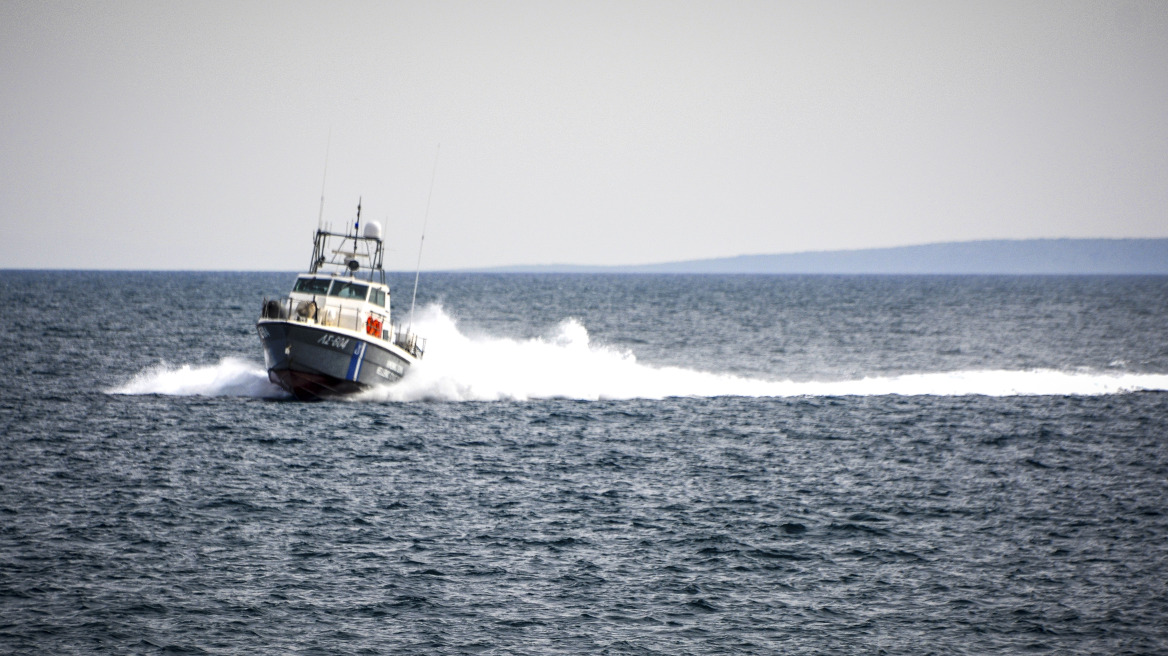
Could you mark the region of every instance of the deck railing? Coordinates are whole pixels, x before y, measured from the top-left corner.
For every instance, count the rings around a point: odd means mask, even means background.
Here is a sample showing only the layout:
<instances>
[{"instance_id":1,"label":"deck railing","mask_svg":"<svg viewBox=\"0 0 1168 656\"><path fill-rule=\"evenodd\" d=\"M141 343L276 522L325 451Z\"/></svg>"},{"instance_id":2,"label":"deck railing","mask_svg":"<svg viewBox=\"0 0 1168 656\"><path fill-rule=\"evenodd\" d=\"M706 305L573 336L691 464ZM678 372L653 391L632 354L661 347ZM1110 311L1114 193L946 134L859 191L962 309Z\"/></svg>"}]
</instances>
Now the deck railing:
<instances>
[{"instance_id":1,"label":"deck railing","mask_svg":"<svg viewBox=\"0 0 1168 656\"><path fill-rule=\"evenodd\" d=\"M356 332L368 334L365 323L371 313L337 305L319 304L314 301L297 301L289 297L270 299L265 297L262 304L261 319L288 320L301 323L349 329ZM372 335L391 343L417 358L421 358L425 351L426 339L410 332L404 331L399 324L394 323L389 326L382 325L381 335Z\"/></svg>"}]
</instances>

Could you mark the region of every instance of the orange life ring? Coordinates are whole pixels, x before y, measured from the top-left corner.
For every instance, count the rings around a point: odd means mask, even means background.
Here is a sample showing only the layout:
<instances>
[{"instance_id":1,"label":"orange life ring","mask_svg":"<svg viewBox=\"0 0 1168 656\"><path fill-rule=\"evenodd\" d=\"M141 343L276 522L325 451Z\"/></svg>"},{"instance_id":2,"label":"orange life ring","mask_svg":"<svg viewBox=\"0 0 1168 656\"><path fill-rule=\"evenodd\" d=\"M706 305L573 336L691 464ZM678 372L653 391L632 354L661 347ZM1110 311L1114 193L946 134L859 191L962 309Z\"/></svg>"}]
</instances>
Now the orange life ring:
<instances>
[{"instance_id":1,"label":"orange life ring","mask_svg":"<svg viewBox=\"0 0 1168 656\"><path fill-rule=\"evenodd\" d=\"M366 332L371 335L380 336L382 327L382 321L370 315L367 319L366 324Z\"/></svg>"}]
</instances>

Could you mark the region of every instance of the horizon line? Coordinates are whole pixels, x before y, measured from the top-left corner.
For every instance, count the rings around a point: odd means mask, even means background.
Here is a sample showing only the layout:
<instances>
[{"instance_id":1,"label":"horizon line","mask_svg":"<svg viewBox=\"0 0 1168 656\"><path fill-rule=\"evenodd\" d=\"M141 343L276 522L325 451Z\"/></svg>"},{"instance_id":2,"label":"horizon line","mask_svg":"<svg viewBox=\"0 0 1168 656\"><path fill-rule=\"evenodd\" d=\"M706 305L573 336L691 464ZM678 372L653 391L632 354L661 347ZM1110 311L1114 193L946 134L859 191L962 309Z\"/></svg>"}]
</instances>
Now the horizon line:
<instances>
[{"instance_id":1,"label":"horizon line","mask_svg":"<svg viewBox=\"0 0 1168 656\"><path fill-rule=\"evenodd\" d=\"M558 273L601 273L609 269L614 273L681 273L685 272L615 271L621 269L642 269L656 267L680 266L719 261L731 261L746 258L805 256L836 254L851 254L946 246L999 243L1008 244L1056 242L1168 242L1168 237L1042 237L1038 238L994 238L952 241L927 242L894 246L808 250L779 252L742 253L737 255L704 257L624 264L544 263L446 267L420 270L429 273L557 273L551 269L590 269L596 271L562 271ZM66 271L89 272L152 272L285 273L299 270L224 268L116 268L94 267L73 268L69 267L18 267L0 266L0 271ZM1020 275L1009 273L1004 274L984 273L951 273L933 275ZM1026 275L1110 275L1094 273L1080 274L1068 273L1046 274L1039 273ZM414 269L386 270L386 273L414 273ZM829 272L815 272L804 275L833 275ZM517 269L549 269L544 271L514 271ZM921 271L902 275L931 275ZM717 274L723 272L692 272L696 274ZM793 272L776 275L802 275ZM1166 275L1162 274L1133 274L1138 275ZM874 275L899 275L891 273Z\"/></svg>"}]
</instances>

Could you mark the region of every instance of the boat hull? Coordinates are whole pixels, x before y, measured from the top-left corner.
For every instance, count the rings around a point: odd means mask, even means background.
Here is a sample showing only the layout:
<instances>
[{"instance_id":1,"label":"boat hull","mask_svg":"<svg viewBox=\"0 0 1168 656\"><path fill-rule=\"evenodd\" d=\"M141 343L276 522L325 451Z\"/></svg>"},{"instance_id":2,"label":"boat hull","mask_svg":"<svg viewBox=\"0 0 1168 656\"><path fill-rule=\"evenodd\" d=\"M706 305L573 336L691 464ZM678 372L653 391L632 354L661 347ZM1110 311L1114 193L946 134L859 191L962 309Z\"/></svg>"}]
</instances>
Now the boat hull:
<instances>
[{"instance_id":1,"label":"boat hull","mask_svg":"<svg viewBox=\"0 0 1168 656\"><path fill-rule=\"evenodd\" d=\"M413 360L409 355L376 338L362 336L353 332L286 320L261 320L256 327L262 343L269 379L300 400L317 400L347 395L378 385L392 384L402 378Z\"/></svg>"}]
</instances>

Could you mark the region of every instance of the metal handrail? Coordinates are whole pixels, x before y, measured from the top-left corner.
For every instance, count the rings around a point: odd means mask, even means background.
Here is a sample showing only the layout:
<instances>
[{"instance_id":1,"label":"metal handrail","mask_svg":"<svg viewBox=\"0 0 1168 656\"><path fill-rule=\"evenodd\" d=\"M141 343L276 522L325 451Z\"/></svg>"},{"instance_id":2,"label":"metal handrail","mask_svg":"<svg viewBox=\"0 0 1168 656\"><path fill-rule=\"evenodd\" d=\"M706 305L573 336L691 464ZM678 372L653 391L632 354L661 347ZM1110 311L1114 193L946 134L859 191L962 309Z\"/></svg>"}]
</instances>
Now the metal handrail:
<instances>
[{"instance_id":1,"label":"metal handrail","mask_svg":"<svg viewBox=\"0 0 1168 656\"><path fill-rule=\"evenodd\" d=\"M315 312L309 316L302 316L293 306L294 299L290 296L277 299L270 299L265 296L261 308L261 319L271 319L291 321L299 323L309 323L309 318L318 325L331 327L350 328L344 324L348 314L352 316L352 330L363 333L362 318L376 313L365 312L337 305L312 301L316 306ZM388 330L383 324L381 335L368 335L390 342L419 359L423 356L428 341L414 333L402 330L400 323L392 323Z\"/></svg>"}]
</instances>

